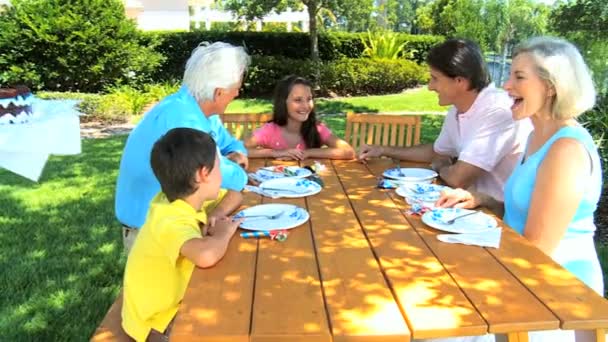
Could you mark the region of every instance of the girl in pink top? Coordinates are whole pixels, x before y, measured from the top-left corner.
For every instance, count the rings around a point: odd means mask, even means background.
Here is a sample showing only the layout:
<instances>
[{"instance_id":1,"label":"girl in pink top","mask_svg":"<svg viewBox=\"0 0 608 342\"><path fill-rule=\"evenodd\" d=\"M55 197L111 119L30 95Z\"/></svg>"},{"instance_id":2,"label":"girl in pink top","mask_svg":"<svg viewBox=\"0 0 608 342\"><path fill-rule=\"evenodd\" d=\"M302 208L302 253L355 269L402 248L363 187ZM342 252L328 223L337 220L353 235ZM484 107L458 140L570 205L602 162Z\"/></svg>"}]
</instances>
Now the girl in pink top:
<instances>
[{"instance_id":1,"label":"girl in pink top","mask_svg":"<svg viewBox=\"0 0 608 342\"><path fill-rule=\"evenodd\" d=\"M335 136L324 124L317 121L314 109L312 90L312 85L308 80L295 76L289 76L279 81L275 89L272 120L255 131L252 136L245 143L250 158L265 158L270 157L282 160L303 160L307 158L352 159L355 155L353 148L345 141Z\"/></svg>"}]
</instances>

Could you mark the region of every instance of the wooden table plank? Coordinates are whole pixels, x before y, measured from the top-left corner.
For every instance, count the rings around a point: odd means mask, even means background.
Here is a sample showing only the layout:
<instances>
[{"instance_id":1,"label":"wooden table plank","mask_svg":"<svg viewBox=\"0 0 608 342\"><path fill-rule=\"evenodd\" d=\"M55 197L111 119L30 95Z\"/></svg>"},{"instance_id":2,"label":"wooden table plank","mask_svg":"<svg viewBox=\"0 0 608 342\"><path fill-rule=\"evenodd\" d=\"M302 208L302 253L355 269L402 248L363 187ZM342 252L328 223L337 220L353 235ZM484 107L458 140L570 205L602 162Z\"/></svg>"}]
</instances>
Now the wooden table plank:
<instances>
[{"instance_id":1,"label":"wooden table plank","mask_svg":"<svg viewBox=\"0 0 608 342\"><path fill-rule=\"evenodd\" d=\"M257 241L253 240L243 239L236 234L231 241L224 257L216 266L206 269L195 268L184 298L178 312L171 334L171 341L186 341L199 340L224 342L233 341L249 341L251 311L252 307ZM253 193L244 192L243 207L247 207L261 203L261 197ZM265 164L263 160L254 160L249 167L254 169Z\"/></svg>"},{"instance_id":2,"label":"wooden table plank","mask_svg":"<svg viewBox=\"0 0 608 342\"><path fill-rule=\"evenodd\" d=\"M544 330L557 329L560 321L524 286L499 262L484 248L459 244L448 244L437 240L436 235L441 232L429 227L421 221L419 216L406 214L406 218L417 231L466 295L481 314L489 326L489 333L503 333L517 331ZM368 163L368 167L374 175L381 176L384 170L393 166L391 160L373 160ZM406 211L411 207L402 198L393 191L386 191L396 204ZM402 161L402 166L414 166L421 167L419 163L411 164Z\"/></svg>"},{"instance_id":3,"label":"wooden table plank","mask_svg":"<svg viewBox=\"0 0 608 342\"><path fill-rule=\"evenodd\" d=\"M259 246L252 320L251 341L255 342L262 341L266 342L277 341L331 341L331 335L324 303L309 222L290 230L288 240L281 242L264 239L259 240ZM305 200L301 198L293 199L270 199L264 198L264 203L289 203L300 206L305 207ZM284 165L288 163L279 162Z\"/></svg>"},{"instance_id":4,"label":"wooden table plank","mask_svg":"<svg viewBox=\"0 0 608 342\"><path fill-rule=\"evenodd\" d=\"M413 338L425 338L474 335L481 335L487 333L487 325L476 310L420 237L407 221L400 211L386 194L375 188L377 181L365 166L356 162L334 161L334 166L359 219L375 252L404 313Z\"/></svg>"},{"instance_id":5,"label":"wooden table plank","mask_svg":"<svg viewBox=\"0 0 608 342\"><path fill-rule=\"evenodd\" d=\"M381 271L378 263L370 249L369 243L366 238L329 160L321 161L328 168L320 174L325 185L322 192L306 199L311 217L311 222L322 281L334 342L343 341L395 341L406 342L410 340L410 334L401 312Z\"/></svg>"},{"instance_id":6,"label":"wooden table plank","mask_svg":"<svg viewBox=\"0 0 608 342\"><path fill-rule=\"evenodd\" d=\"M490 252L500 261L533 292L560 320L562 329L592 329L608 327L608 301L583 283L571 273L563 268L521 236L511 229L505 229L503 236L504 246ZM552 286L546 286L547 282Z\"/></svg>"}]
</instances>

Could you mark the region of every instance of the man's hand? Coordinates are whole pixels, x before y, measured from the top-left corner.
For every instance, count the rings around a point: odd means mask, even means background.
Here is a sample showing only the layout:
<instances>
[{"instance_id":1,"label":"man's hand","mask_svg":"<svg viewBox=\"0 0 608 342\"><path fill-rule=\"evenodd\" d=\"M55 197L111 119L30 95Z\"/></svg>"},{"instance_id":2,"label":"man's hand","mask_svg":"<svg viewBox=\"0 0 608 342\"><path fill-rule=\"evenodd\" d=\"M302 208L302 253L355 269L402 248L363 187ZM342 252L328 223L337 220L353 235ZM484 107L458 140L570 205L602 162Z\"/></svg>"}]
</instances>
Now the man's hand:
<instances>
[{"instance_id":1,"label":"man's hand","mask_svg":"<svg viewBox=\"0 0 608 342\"><path fill-rule=\"evenodd\" d=\"M249 168L248 167L248 160L247 156L240 152L235 151L228 154L226 157L231 160L238 164L245 169Z\"/></svg>"},{"instance_id":2,"label":"man's hand","mask_svg":"<svg viewBox=\"0 0 608 342\"><path fill-rule=\"evenodd\" d=\"M475 208L480 205L479 200L476 196L476 194L466 190L460 189L454 189L441 192L441 197L436 201L435 206L441 208L445 207L468 208Z\"/></svg>"},{"instance_id":3,"label":"man's hand","mask_svg":"<svg viewBox=\"0 0 608 342\"><path fill-rule=\"evenodd\" d=\"M303 151L299 149L284 149L282 150L273 150L273 154L272 152L274 158L280 160L303 160L304 158L304 151Z\"/></svg>"},{"instance_id":4,"label":"man's hand","mask_svg":"<svg viewBox=\"0 0 608 342\"><path fill-rule=\"evenodd\" d=\"M435 157L434 157L431 162L431 168L435 171L439 173L441 169L445 168L443 167L448 167L454 164L454 161L452 157L440 155Z\"/></svg>"},{"instance_id":5,"label":"man's hand","mask_svg":"<svg viewBox=\"0 0 608 342\"><path fill-rule=\"evenodd\" d=\"M359 149L358 160L364 162L368 159L375 157L379 157L383 155L384 154L383 147L381 146L376 146L364 144L362 145L361 145Z\"/></svg>"}]
</instances>

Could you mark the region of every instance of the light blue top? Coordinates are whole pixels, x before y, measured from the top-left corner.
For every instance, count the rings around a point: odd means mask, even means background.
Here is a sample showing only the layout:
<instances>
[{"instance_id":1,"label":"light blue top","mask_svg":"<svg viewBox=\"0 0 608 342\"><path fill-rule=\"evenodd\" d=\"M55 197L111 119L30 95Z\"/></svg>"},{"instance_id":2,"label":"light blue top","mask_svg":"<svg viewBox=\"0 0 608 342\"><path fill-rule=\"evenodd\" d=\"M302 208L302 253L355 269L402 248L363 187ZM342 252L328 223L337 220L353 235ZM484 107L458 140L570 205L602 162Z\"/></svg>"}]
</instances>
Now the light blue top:
<instances>
[{"instance_id":1,"label":"light blue top","mask_svg":"<svg viewBox=\"0 0 608 342\"><path fill-rule=\"evenodd\" d=\"M505 210L504 222L519 233L523 234L539 167L553 143L560 138L569 138L576 139L586 148L592 162L586 182L583 197L572 220L568 226L565 235L556 251L552 257L563 266L589 285L595 276L592 272L601 272L595 251L582 251L578 246L587 246L593 250L593 234L596 229L593 218L599 200L602 187L602 173L599 155L596 147L590 134L582 126L566 126L557 131L540 149L518 164L507 181L504 188ZM582 244L576 244L581 241L587 241ZM558 179L555 186L559 186Z\"/></svg>"},{"instance_id":2,"label":"light blue top","mask_svg":"<svg viewBox=\"0 0 608 342\"><path fill-rule=\"evenodd\" d=\"M220 160L220 168L222 176L222 188L241 191L247 182L247 175L244 168L223 156L235 151L247 154L247 150L242 142L234 138L225 128L217 114L206 118L195 99L189 92L186 86L182 86L180 90L164 99L145 115L128 137L121 161L116 190L115 209L117 219L122 223L131 227L138 228L143 225L151 199L160 191L160 185L153 173L150 163L150 155L153 145L160 137L171 129L179 127L193 128L208 133L213 137L222 156Z\"/></svg>"}]
</instances>

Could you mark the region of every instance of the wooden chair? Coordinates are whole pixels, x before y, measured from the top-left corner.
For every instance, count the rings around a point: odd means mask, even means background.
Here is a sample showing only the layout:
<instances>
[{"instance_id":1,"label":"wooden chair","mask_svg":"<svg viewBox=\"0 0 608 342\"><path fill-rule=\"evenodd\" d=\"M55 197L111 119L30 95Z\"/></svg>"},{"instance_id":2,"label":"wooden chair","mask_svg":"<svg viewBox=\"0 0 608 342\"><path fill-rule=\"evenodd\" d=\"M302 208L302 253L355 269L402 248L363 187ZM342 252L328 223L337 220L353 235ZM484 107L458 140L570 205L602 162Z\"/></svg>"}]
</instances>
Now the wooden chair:
<instances>
[{"instance_id":1,"label":"wooden chair","mask_svg":"<svg viewBox=\"0 0 608 342\"><path fill-rule=\"evenodd\" d=\"M355 149L359 148L362 144L370 144L388 146L412 146L420 143L420 136L422 117L419 115L403 115L364 113L347 113L345 136L345 140Z\"/></svg>"},{"instance_id":2,"label":"wooden chair","mask_svg":"<svg viewBox=\"0 0 608 342\"><path fill-rule=\"evenodd\" d=\"M90 340L93 342L102 342L119 341L130 342L134 340L128 336L122 327L122 319L121 315L123 300L123 294L121 290L116 300L109 309L100 325L98 326Z\"/></svg>"},{"instance_id":3,"label":"wooden chair","mask_svg":"<svg viewBox=\"0 0 608 342\"><path fill-rule=\"evenodd\" d=\"M250 136L254 130L272 119L272 114L267 114L238 113L240 114L225 114L221 115L222 121L227 130L236 138L241 140Z\"/></svg>"}]
</instances>

